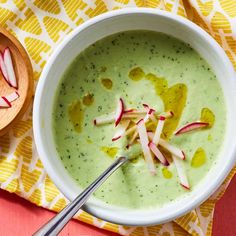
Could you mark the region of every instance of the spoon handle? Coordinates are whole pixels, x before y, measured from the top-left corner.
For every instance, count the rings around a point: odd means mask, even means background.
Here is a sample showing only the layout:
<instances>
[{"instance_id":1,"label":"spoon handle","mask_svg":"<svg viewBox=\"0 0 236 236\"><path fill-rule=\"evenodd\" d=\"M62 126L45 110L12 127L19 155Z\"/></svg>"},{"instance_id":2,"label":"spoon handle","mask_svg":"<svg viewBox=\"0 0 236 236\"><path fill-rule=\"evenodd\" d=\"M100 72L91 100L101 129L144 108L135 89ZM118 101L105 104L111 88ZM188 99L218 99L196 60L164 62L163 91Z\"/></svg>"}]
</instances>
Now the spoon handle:
<instances>
[{"instance_id":1,"label":"spoon handle","mask_svg":"<svg viewBox=\"0 0 236 236\"><path fill-rule=\"evenodd\" d=\"M77 212L83 205L87 200L93 192L95 192L100 185L117 169L122 165L128 160L126 157L119 157L114 161L112 165L105 170L95 181L91 184L79 195L67 206L59 213L44 225L36 232L32 235L35 236L54 236L58 234L64 227L68 222Z\"/></svg>"}]
</instances>

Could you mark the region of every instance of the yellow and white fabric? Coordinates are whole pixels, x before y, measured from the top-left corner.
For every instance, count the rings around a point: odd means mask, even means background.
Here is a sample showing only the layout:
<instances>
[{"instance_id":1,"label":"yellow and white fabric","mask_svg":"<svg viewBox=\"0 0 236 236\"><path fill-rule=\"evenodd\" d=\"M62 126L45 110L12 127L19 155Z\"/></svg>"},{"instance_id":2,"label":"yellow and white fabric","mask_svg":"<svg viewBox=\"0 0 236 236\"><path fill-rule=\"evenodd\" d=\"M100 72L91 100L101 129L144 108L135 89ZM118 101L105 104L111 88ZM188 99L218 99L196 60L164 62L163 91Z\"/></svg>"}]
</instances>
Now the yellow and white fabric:
<instances>
[{"instance_id":1,"label":"yellow and white fabric","mask_svg":"<svg viewBox=\"0 0 236 236\"><path fill-rule=\"evenodd\" d=\"M225 51L236 68L236 0L46 0L0 0L0 24L14 34L21 42L26 49L31 59L34 70L34 79L36 84L43 68L50 55L59 43L63 40L64 36L88 19L104 12L127 7L147 7L156 8L172 12L186 17L199 25L214 37L218 41ZM32 105L21 121L13 127L11 131L0 139L0 187L10 192L13 192L22 197L38 205L55 211L59 211L66 205L67 201L51 181L46 172L37 154L32 133ZM165 236L174 235L211 235L213 215L215 203L223 194L232 177L236 171L235 167L219 190L208 200L195 210L180 218L172 222L157 226L147 227L129 227L116 225L102 221L81 211L75 217L82 221L123 235L136 236L146 236L161 235Z\"/></svg>"}]
</instances>

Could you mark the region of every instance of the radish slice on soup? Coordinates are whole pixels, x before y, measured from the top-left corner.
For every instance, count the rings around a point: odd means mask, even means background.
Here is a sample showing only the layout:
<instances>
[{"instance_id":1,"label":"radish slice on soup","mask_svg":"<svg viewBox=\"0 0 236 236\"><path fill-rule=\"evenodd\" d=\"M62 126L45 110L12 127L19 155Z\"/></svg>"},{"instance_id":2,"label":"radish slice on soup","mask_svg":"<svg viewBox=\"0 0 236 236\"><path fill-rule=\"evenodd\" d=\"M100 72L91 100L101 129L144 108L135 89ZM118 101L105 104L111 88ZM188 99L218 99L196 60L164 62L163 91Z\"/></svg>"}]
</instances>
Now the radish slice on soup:
<instances>
[{"instance_id":1,"label":"radish slice on soup","mask_svg":"<svg viewBox=\"0 0 236 236\"><path fill-rule=\"evenodd\" d=\"M182 150L166 141L163 139L161 137L158 144L167 150L174 155L183 160L185 159L185 154ZM154 133L152 132L148 132L148 136L150 140L153 140L154 136Z\"/></svg>"},{"instance_id":2,"label":"radish slice on soup","mask_svg":"<svg viewBox=\"0 0 236 236\"><path fill-rule=\"evenodd\" d=\"M148 142L149 143L146 129L144 120L142 119L136 123L137 127L137 129L140 139L140 141L142 148L145 160L147 164L149 170L152 175L155 175L156 173L156 167L155 167L151 152L148 146Z\"/></svg>"},{"instance_id":3,"label":"radish slice on soup","mask_svg":"<svg viewBox=\"0 0 236 236\"><path fill-rule=\"evenodd\" d=\"M154 136L152 141L156 146L159 142L160 138L164 125L165 121L165 117L164 116L160 116L159 119L159 121L155 131Z\"/></svg>"},{"instance_id":4,"label":"radish slice on soup","mask_svg":"<svg viewBox=\"0 0 236 236\"><path fill-rule=\"evenodd\" d=\"M115 126L117 126L121 120L124 113L124 104L123 99L120 98L118 102L117 111L116 109L115 118Z\"/></svg>"},{"instance_id":5,"label":"radish slice on soup","mask_svg":"<svg viewBox=\"0 0 236 236\"><path fill-rule=\"evenodd\" d=\"M185 160L185 154L182 150L175 146L160 138L159 143L162 147L166 149L174 155L183 160Z\"/></svg>"},{"instance_id":6,"label":"radish slice on soup","mask_svg":"<svg viewBox=\"0 0 236 236\"><path fill-rule=\"evenodd\" d=\"M185 188L189 190L190 188L190 186L186 175L180 159L178 158L174 155L172 155L172 158L176 168L180 181L180 184Z\"/></svg>"},{"instance_id":7,"label":"radish slice on soup","mask_svg":"<svg viewBox=\"0 0 236 236\"><path fill-rule=\"evenodd\" d=\"M168 166L169 164L169 162L167 160L160 151L157 147L153 142L149 142L149 147L158 160L165 166Z\"/></svg>"},{"instance_id":8,"label":"radish slice on soup","mask_svg":"<svg viewBox=\"0 0 236 236\"><path fill-rule=\"evenodd\" d=\"M95 118L93 121L94 125L100 125L107 124L111 123L115 121L115 118L114 113L110 113L112 114L104 115L100 116Z\"/></svg>"},{"instance_id":9,"label":"radish slice on soup","mask_svg":"<svg viewBox=\"0 0 236 236\"><path fill-rule=\"evenodd\" d=\"M195 121L197 122L193 122L185 125L175 132L175 135L178 135L189 132L194 130L203 128L208 126L209 124L210 123Z\"/></svg>"},{"instance_id":10,"label":"radish slice on soup","mask_svg":"<svg viewBox=\"0 0 236 236\"><path fill-rule=\"evenodd\" d=\"M117 130L114 136L113 135L112 141L115 141L121 138L124 134L130 122L129 120L125 120L121 121L117 127Z\"/></svg>"}]
</instances>

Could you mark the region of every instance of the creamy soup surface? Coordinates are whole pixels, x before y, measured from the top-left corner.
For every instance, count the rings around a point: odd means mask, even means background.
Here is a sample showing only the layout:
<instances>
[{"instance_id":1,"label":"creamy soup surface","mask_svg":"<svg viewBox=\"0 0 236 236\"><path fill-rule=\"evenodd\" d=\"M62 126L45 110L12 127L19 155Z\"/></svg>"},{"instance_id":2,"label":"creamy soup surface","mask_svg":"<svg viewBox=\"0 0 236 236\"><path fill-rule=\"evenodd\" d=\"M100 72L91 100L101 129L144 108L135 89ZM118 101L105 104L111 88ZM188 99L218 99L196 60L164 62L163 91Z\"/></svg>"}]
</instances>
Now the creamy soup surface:
<instances>
[{"instance_id":1,"label":"creamy soup surface","mask_svg":"<svg viewBox=\"0 0 236 236\"><path fill-rule=\"evenodd\" d=\"M134 208L160 207L181 197L193 190L206 175L216 162L224 136L226 120L226 114L223 93L215 75L205 60L194 50L188 45L172 37L159 33L148 31L127 31L110 36L98 41L79 54L63 75L56 93L52 118L54 137L57 150L63 164L69 173L82 188L86 187L114 161L115 157L125 154L130 157L131 161L118 170L94 193L95 197L107 203L123 207ZM163 165L151 152L157 175L150 173L145 160L139 134L127 150L127 145L131 140L133 133L112 141L114 134L125 119L116 127L114 121L99 125L94 124L94 119L101 116L108 116L117 110L117 105L120 97L123 101L126 109L144 110L143 103L155 109L154 115L158 121L159 114L166 114L171 111L174 115L166 118L161 136L166 142L184 151L186 160L178 160L189 183L189 190L183 187L174 161L170 152L161 146L157 146L168 162L168 166ZM187 124L201 120L209 125L175 136L175 131ZM154 133L158 124L151 120L145 123L147 132ZM141 116L131 118L126 130L134 125Z\"/></svg>"}]
</instances>

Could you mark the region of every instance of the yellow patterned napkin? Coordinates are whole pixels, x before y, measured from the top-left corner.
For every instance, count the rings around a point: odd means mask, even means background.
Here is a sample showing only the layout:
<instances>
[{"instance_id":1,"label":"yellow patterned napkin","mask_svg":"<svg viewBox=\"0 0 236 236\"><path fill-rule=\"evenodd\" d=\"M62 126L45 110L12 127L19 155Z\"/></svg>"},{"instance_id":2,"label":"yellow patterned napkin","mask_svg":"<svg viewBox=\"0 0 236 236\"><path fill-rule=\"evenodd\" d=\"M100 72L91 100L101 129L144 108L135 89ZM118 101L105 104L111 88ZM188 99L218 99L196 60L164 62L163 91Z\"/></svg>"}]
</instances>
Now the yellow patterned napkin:
<instances>
[{"instance_id":1,"label":"yellow patterned napkin","mask_svg":"<svg viewBox=\"0 0 236 236\"><path fill-rule=\"evenodd\" d=\"M215 38L222 46L236 68L236 0L46 0L34 0L30 1L26 0L0 0L0 24L12 32L18 38L29 53L34 69L34 79L36 83L45 64L48 58L54 49L65 36L80 24L88 19L104 12L126 7L149 7L156 8L172 12L188 18L198 24ZM38 157L33 140L32 131L32 105L23 118L10 132L0 139L0 180L1 188L14 193L38 205L55 211L59 211L66 205L67 201L50 180L45 171ZM218 191L197 209L192 211L186 215L172 222L157 226L149 227L132 227L120 226L105 222L93 217L82 211L77 214L76 218L89 224L125 235L136 236L147 235L211 235L213 214L215 203L223 194L232 177L236 171L235 167Z\"/></svg>"}]
</instances>

